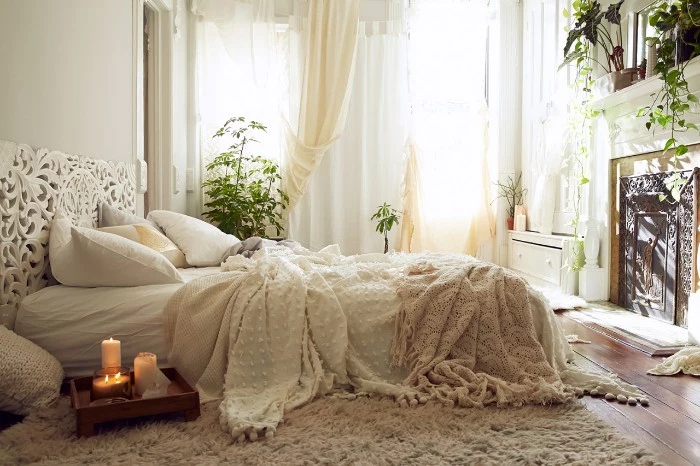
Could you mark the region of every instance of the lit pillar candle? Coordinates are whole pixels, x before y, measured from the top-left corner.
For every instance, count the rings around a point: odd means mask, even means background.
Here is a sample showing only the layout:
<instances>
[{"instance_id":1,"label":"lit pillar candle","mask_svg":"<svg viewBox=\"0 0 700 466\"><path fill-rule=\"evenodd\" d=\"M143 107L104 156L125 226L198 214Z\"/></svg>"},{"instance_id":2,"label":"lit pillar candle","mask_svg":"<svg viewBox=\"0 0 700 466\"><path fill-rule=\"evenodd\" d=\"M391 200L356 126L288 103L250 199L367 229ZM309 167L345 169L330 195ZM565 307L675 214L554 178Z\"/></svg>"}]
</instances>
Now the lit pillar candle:
<instances>
[{"instance_id":1,"label":"lit pillar candle","mask_svg":"<svg viewBox=\"0 0 700 466\"><path fill-rule=\"evenodd\" d=\"M152 388L158 381L158 374L159 370L157 366L157 357L155 354L146 352L141 352L134 358L135 395L142 395L146 389Z\"/></svg>"},{"instance_id":2,"label":"lit pillar candle","mask_svg":"<svg viewBox=\"0 0 700 466\"><path fill-rule=\"evenodd\" d=\"M95 400L103 398L129 398L129 377L129 373L124 373L118 372L115 374L103 374L99 370L93 378L91 399Z\"/></svg>"},{"instance_id":3,"label":"lit pillar candle","mask_svg":"<svg viewBox=\"0 0 700 466\"><path fill-rule=\"evenodd\" d=\"M121 348L119 340L114 340L111 336L109 340L103 340L101 344L102 360L102 368L117 367L121 367Z\"/></svg>"}]
</instances>

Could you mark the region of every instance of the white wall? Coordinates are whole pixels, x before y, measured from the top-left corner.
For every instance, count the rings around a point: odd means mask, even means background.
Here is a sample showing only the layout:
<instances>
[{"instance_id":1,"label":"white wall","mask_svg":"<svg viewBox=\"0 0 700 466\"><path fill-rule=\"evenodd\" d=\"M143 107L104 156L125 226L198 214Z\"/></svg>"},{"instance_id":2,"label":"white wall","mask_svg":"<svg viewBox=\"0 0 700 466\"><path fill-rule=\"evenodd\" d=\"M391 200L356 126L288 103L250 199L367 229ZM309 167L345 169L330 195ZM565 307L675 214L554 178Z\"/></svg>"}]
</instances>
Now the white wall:
<instances>
[{"instance_id":1,"label":"white wall","mask_svg":"<svg viewBox=\"0 0 700 466\"><path fill-rule=\"evenodd\" d=\"M132 2L123 0L0 0L0 138L75 154L116 161L134 162L132 116L133 111Z\"/></svg>"}]
</instances>

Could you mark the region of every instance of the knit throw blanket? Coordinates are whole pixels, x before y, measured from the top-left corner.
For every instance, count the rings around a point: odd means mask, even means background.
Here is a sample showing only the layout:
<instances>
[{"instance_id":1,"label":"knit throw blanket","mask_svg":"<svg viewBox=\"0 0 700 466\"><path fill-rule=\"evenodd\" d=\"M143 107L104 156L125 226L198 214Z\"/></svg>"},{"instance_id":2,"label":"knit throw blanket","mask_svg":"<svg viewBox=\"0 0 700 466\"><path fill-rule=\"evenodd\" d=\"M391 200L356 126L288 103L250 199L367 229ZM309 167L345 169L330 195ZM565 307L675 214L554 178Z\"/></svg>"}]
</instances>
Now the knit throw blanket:
<instances>
[{"instance_id":1,"label":"knit throw blanket","mask_svg":"<svg viewBox=\"0 0 700 466\"><path fill-rule=\"evenodd\" d=\"M547 360L542 346L536 338L528 289L524 281L503 269L483 262L469 262L436 268L432 263L419 263L407 268L407 274L399 279L398 293L402 300L401 308L396 320L396 329L392 351L393 360L395 365L408 365L411 371L404 383L440 399L463 407L480 406L487 404L511 404L565 402L575 395L574 388L563 385L556 370Z\"/></svg>"},{"instance_id":2,"label":"knit throw blanket","mask_svg":"<svg viewBox=\"0 0 700 466\"><path fill-rule=\"evenodd\" d=\"M432 398L460 406L507 405L569 401L577 390L594 388L632 396L640 392L613 376L585 372L567 362L572 354L565 337L542 295L502 268L465 256L428 254L374 254L346 257L331 249L315 253L299 248L271 247L257 251L251 259L233 255L222 266L223 273L199 278L181 287L165 307L166 333L171 348L168 360L197 388L203 401L220 400L220 425L239 441L273 435L285 413L328 392L348 397L371 393L394 397L402 406L414 405Z\"/></svg>"}]
</instances>

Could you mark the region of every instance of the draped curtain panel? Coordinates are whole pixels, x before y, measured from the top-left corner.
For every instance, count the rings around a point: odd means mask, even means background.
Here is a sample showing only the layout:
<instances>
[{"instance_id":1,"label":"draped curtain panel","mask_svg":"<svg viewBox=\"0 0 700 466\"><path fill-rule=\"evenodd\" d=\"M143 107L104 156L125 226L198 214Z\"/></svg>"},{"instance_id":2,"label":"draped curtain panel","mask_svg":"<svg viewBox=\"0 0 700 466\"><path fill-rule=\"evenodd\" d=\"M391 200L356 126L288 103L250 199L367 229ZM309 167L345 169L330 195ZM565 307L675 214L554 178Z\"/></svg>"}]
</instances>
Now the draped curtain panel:
<instances>
[{"instance_id":1,"label":"draped curtain panel","mask_svg":"<svg viewBox=\"0 0 700 466\"><path fill-rule=\"evenodd\" d=\"M490 242L496 232L490 192L487 107L486 100L486 45L489 13L486 2L475 0L412 0L409 17L410 40L409 45L410 96L412 105L411 142L407 155L403 208L412 222L403 222L401 248L417 252L424 250L476 254L480 247Z\"/></svg>"},{"instance_id":2,"label":"draped curtain panel","mask_svg":"<svg viewBox=\"0 0 700 466\"><path fill-rule=\"evenodd\" d=\"M290 93L290 99L300 98L298 106L291 103L298 111L291 111L285 125L286 147L283 167L285 188L290 198L290 206L293 208L306 191L309 177L320 163L326 150L343 132L351 91L359 22L360 0L309 0L306 15L295 19L294 25L300 27L300 37L297 43L298 58L294 61L299 63L300 75L295 78L300 84L299 93ZM307 2L299 2L297 6L303 5Z\"/></svg>"},{"instance_id":3,"label":"draped curtain panel","mask_svg":"<svg viewBox=\"0 0 700 466\"><path fill-rule=\"evenodd\" d=\"M330 147L314 174L309 177L308 191L290 214L291 237L314 250L336 242L344 254L383 252L383 237L375 231L376 224L369 219L380 204L387 202L399 209L401 202L400 188L404 170L403 152L407 137L409 109L406 54L407 50L405 23L400 17L388 21L360 23L353 81L344 132ZM390 238L392 246L399 229L395 227Z\"/></svg>"}]
</instances>

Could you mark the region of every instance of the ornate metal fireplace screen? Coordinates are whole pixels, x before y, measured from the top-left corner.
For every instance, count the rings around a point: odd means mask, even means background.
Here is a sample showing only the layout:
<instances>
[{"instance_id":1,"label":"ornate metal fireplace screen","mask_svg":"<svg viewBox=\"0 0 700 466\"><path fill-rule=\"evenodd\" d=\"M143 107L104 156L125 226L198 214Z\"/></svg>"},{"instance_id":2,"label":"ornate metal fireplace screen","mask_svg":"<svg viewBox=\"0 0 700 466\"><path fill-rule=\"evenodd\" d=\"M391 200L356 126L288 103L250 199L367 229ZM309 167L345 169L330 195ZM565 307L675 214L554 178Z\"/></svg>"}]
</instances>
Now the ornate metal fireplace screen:
<instances>
[{"instance_id":1,"label":"ornate metal fireplace screen","mask_svg":"<svg viewBox=\"0 0 700 466\"><path fill-rule=\"evenodd\" d=\"M671 199L664 182L671 176L670 172L624 177L620 177L620 206L619 303L630 310L687 328L688 295L694 291L695 275L694 270L696 218L698 195L698 169L682 172L688 180L682 189L680 201L674 203L659 200L659 194L665 194Z\"/></svg>"}]
</instances>

